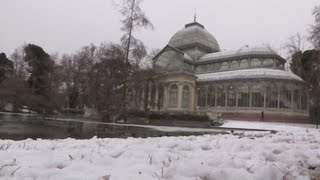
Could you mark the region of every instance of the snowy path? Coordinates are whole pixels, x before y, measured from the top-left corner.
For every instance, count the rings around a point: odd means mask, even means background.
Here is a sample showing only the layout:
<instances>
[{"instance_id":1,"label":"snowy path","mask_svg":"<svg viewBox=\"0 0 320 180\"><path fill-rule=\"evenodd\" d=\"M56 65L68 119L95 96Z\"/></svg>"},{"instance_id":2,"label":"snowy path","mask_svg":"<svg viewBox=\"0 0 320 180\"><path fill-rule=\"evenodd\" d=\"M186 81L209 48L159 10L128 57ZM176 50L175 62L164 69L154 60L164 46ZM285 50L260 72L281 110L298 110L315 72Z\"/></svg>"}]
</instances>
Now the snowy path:
<instances>
[{"instance_id":1,"label":"snowy path","mask_svg":"<svg viewBox=\"0 0 320 180\"><path fill-rule=\"evenodd\" d=\"M240 128L259 129L263 129L280 131L283 130L288 131L298 130L302 128L316 128L316 125L312 124L304 124L286 123L268 122L264 122L246 121L241 121L229 120L225 120L224 122L225 124L220 127L227 128Z\"/></svg>"},{"instance_id":2,"label":"snowy path","mask_svg":"<svg viewBox=\"0 0 320 180\"><path fill-rule=\"evenodd\" d=\"M118 139L104 139L76 140L72 139L58 140L26 140L22 141L0 140L0 179L11 180L35 179L74 180L86 179L91 180L107 180L157 180L161 179L182 180L221 180L256 179L260 180L305 179L310 179L309 167L320 167L320 131L316 129L309 129L289 126L285 129L272 123L272 127L277 127L280 131L274 135L269 132L248 132L224 135L213 135L182 137L167 137L142 139L138 138Z\"/></svg>"}]
</instances>

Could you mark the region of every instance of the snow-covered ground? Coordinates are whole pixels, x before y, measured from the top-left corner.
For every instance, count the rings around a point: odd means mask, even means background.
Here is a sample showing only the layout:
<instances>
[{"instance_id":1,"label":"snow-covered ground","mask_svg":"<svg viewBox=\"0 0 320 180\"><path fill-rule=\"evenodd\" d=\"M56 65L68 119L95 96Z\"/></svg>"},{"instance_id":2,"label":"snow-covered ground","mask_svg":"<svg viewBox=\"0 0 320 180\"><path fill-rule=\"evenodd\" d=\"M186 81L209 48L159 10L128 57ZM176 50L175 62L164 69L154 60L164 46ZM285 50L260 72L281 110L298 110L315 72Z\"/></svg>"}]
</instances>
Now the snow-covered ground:
<instances>
[{"instance_id":1,"label":"snow-covered ground","mask_svg":"<svg viewBox=\"0 0 320 180\"><path fill-rule=\"evenodd\" d=\"M307 124L289 123L283 123L269 122L265 122L247 121L239 121L229 120L225 120L224 123L225 124L220 127L231 128L242 128L255 129L274 130L283 130L288 131L301 130L301 128L316 128L316 125L312 124Z\"/></svg>"},{"instance_id":2,"label":"snow-covered ground","mask_svg":"<svg viewBox=\"0 0 320 180\"><path fill-rule=\"evenodd\" d=\"M101 139L95 138L88 140L65 139L61 140L33 140L29 139L21 141L0 140L0 179L12 180L37 179L77 180L81 179L104 180L164 180L168 179L177 180L230 180L247 179L272 180L311 179L311 174L317 172L310 170L320 166L320 131L316 129L283 124L248 122L227 121L224 127L240 127L249 125L253 128L262 128L278 130L276 134L268 132L237 132L233 134L221 135L212 135L181 137L167 137L155 138Z\"/></svg>"}]
</instances>

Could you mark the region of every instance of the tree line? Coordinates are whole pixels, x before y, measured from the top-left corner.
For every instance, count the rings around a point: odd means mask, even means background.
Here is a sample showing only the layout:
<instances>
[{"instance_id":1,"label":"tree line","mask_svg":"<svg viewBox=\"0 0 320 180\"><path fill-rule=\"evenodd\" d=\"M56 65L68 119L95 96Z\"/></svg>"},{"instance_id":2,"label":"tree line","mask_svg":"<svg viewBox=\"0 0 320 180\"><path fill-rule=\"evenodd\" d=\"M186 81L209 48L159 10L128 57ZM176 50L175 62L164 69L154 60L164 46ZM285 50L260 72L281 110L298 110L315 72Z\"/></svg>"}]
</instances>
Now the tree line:
<instances>
[{"instance_id":1,"label":"tree line","mask_svg":"<svg viewBox=\"0 0 320 180\"><path fill-rule=\"evenodd\" d=\"M309 31L309 35L305 40L299 33L291 37L287 46L291 55L291 68L292 72L293 72L299 76L308 83L309 91L310 103L309 101L310 107L310 116L313 121L320 122L320 4L313 9L312 13L314 17L314 24L311 25ZM304 45L308 42L312 45L309 49L305 49Z\"/></svg>"},{"instance_id":2,"label":"tree line","mask_svg":"<svg viewBox=\"0 0 320 180\"><path fill-rule=\"evenodd\" d=\"M142 28L153 28L151 22L140 7L142 0L122 0L117 8L123 17L121 31L124 33L119 43L103 43L98 46L94 45L89 45L82 48L74 54L64 55L61 58L56 55L49 55L42 47L32 44L25 45L16 49L10 57L3 53L0 54L0 110L4 110L8 104L12 105L12 110L17 112L26 107L30 110L45 114L59 112L66 110L72 111L81 110L86 107L93 109L103 115L106 120L110 119L113 115L126 112L128 103L127 99L128 85L135 87L137 92L141 91L148 83L151 71L147 50L142 41L134 37L134 32ZM138 92L129 96L139 95ZM139 99L136 97L131 97L131 99Z\"/></svg>"}]
</instances>

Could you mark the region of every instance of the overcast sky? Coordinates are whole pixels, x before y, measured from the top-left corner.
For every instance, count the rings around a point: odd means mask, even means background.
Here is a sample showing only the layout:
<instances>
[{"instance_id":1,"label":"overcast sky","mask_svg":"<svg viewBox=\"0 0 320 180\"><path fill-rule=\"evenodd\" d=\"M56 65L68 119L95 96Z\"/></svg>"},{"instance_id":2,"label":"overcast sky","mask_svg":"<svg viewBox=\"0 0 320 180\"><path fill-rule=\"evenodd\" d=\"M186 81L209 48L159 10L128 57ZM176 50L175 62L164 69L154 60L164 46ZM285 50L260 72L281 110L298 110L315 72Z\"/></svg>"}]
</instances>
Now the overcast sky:
<instances>
[{"instance_id":1,"label":"overcast sky","mask_svg":"<svg viewBox=\"0 0 320 180\"><path fill-rule=\"evenodd\" d=\"M197 8L197 21L203 24L207 30L213 34L218 41L222 50L232 50L237 49L247 44L250 46L269 44L279 51L281 46L285 43L288 37L298 32L306 35L309 25L314 22L311 12L315 5L320 4L320 0L198 0L145 0L143 4L143 8L155 27L153 31L147 30L143 30L135 34L148 46L148 49L161 49L166 45L174 33L184 27L185 24L193 21L194 9ZM81 47L91 43L98 44L105 41L110 42L118 42L121 36L120 26L120 22L121 17L115 7L113 1L118 2L121 0L0 0L0 52L11 54L15 48L25 43L31 43L39 45L45 49L48 53L73 53Z\"/></svg>"}]
</instances>

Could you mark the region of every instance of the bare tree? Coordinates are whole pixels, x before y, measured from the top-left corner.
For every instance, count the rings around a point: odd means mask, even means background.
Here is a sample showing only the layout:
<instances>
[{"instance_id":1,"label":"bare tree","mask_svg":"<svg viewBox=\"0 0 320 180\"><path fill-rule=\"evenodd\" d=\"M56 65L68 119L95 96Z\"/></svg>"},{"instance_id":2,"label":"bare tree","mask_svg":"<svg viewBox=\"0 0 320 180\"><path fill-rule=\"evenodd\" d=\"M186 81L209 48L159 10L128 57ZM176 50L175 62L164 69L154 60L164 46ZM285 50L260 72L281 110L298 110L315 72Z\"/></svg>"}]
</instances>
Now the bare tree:
<instances>
[{"instance_id":1,"label":"bare tree","mask_svg":"<svg viewBox=\"0 0 320 180\"><path fill-rule=\"evenodd\" d=\"M23 58L25 55L24 49L25 45L22 45L14 50L13 55L12 53L11 58L14 64L14 75L20 78L25 79L26 79L27 72L26 67L27 67L27 63L25 62Z\"/></svg>"},{"instance_id":2,"label":"bare tree","mask_svg":"<svg viewBox=\"0 0 320 180\"><path fill-rule=\"evenodd\" d=\"M126 69L125 67L124 72L123 95L123 103L122 101L123 107L124 119L126 122L127 102L127 81L129 72L128 72L130 53L131 52L135 52L131 54L135 55L139 58L140 58L144 55L145 57L146 53L145 48L142 42L137 40L133 35L133 32L141 28L153 28L153 26L150 20L149 19L142 10L140 6L143 0L122 0L122 4L120 6L120 12L123 17L121 21L123 26L122 26L121 30L125 33L121 40L122 42L125 46L125 59ZM135 51L131 51L131 49L135 44L138 49L136 52Z\"/></svg>"},{"instance_id":3,"label":"bare tree","mask_svg":"<svg viewBox=\"0 0 320 180\"><path fill-rule=\"evenodd\" d=\"M62 70L62 78L64 82L65 88L65 92L67 99L66 106L73 109L79 107L77 108L82 108L85 106L91 106L88 87L90 86L92 74L92 68L97 60L97 47L93 45L89 45L82 48L76 53L72 55L63 55L61 61L62 67L61 72Z\"/></svg>"},{"instance_id":4,"label":"bare tree","mask_svg":"<svg viewBox=\"0 0 320 180\"><path fill-rule=\"evenodd\" d=\"M292 59L295 59L297 54L300 54L305 50L306 46L306 38L301 35L300 33L296 33L296 34L289 37L288 40L283 47L286 52L287 66L287 68L289 68L294 72L298 73L299 71L300 70L296 69L300 67L299 61Z\"/></svg>"},{"instance_id":5,"label":"bare tree","mask_svg":"<svg viewBox=\"0 0 320 180\"><path fill-rule=\"evenodd\" d=\"M315 19L315 21L313 25L311 25L310 32L309 40L310 40L313 45L315 49L320 49L320 5L319 5L315 7L314 8L312 13Z\"/></svg>"},{"instance_id":6,"label":"bare tree","mask_svg":"<svg viewBox=\"0 0 320 180\"><path fill-rule=\"evenodd\" d=\"M304 51L305 49L305 39L300 33L296 33L296 34L289 37L288 41L285 45L285 49L286 48L289 55L290 56L291 56L297 52Z\"/></svg>"}]
</instances>

